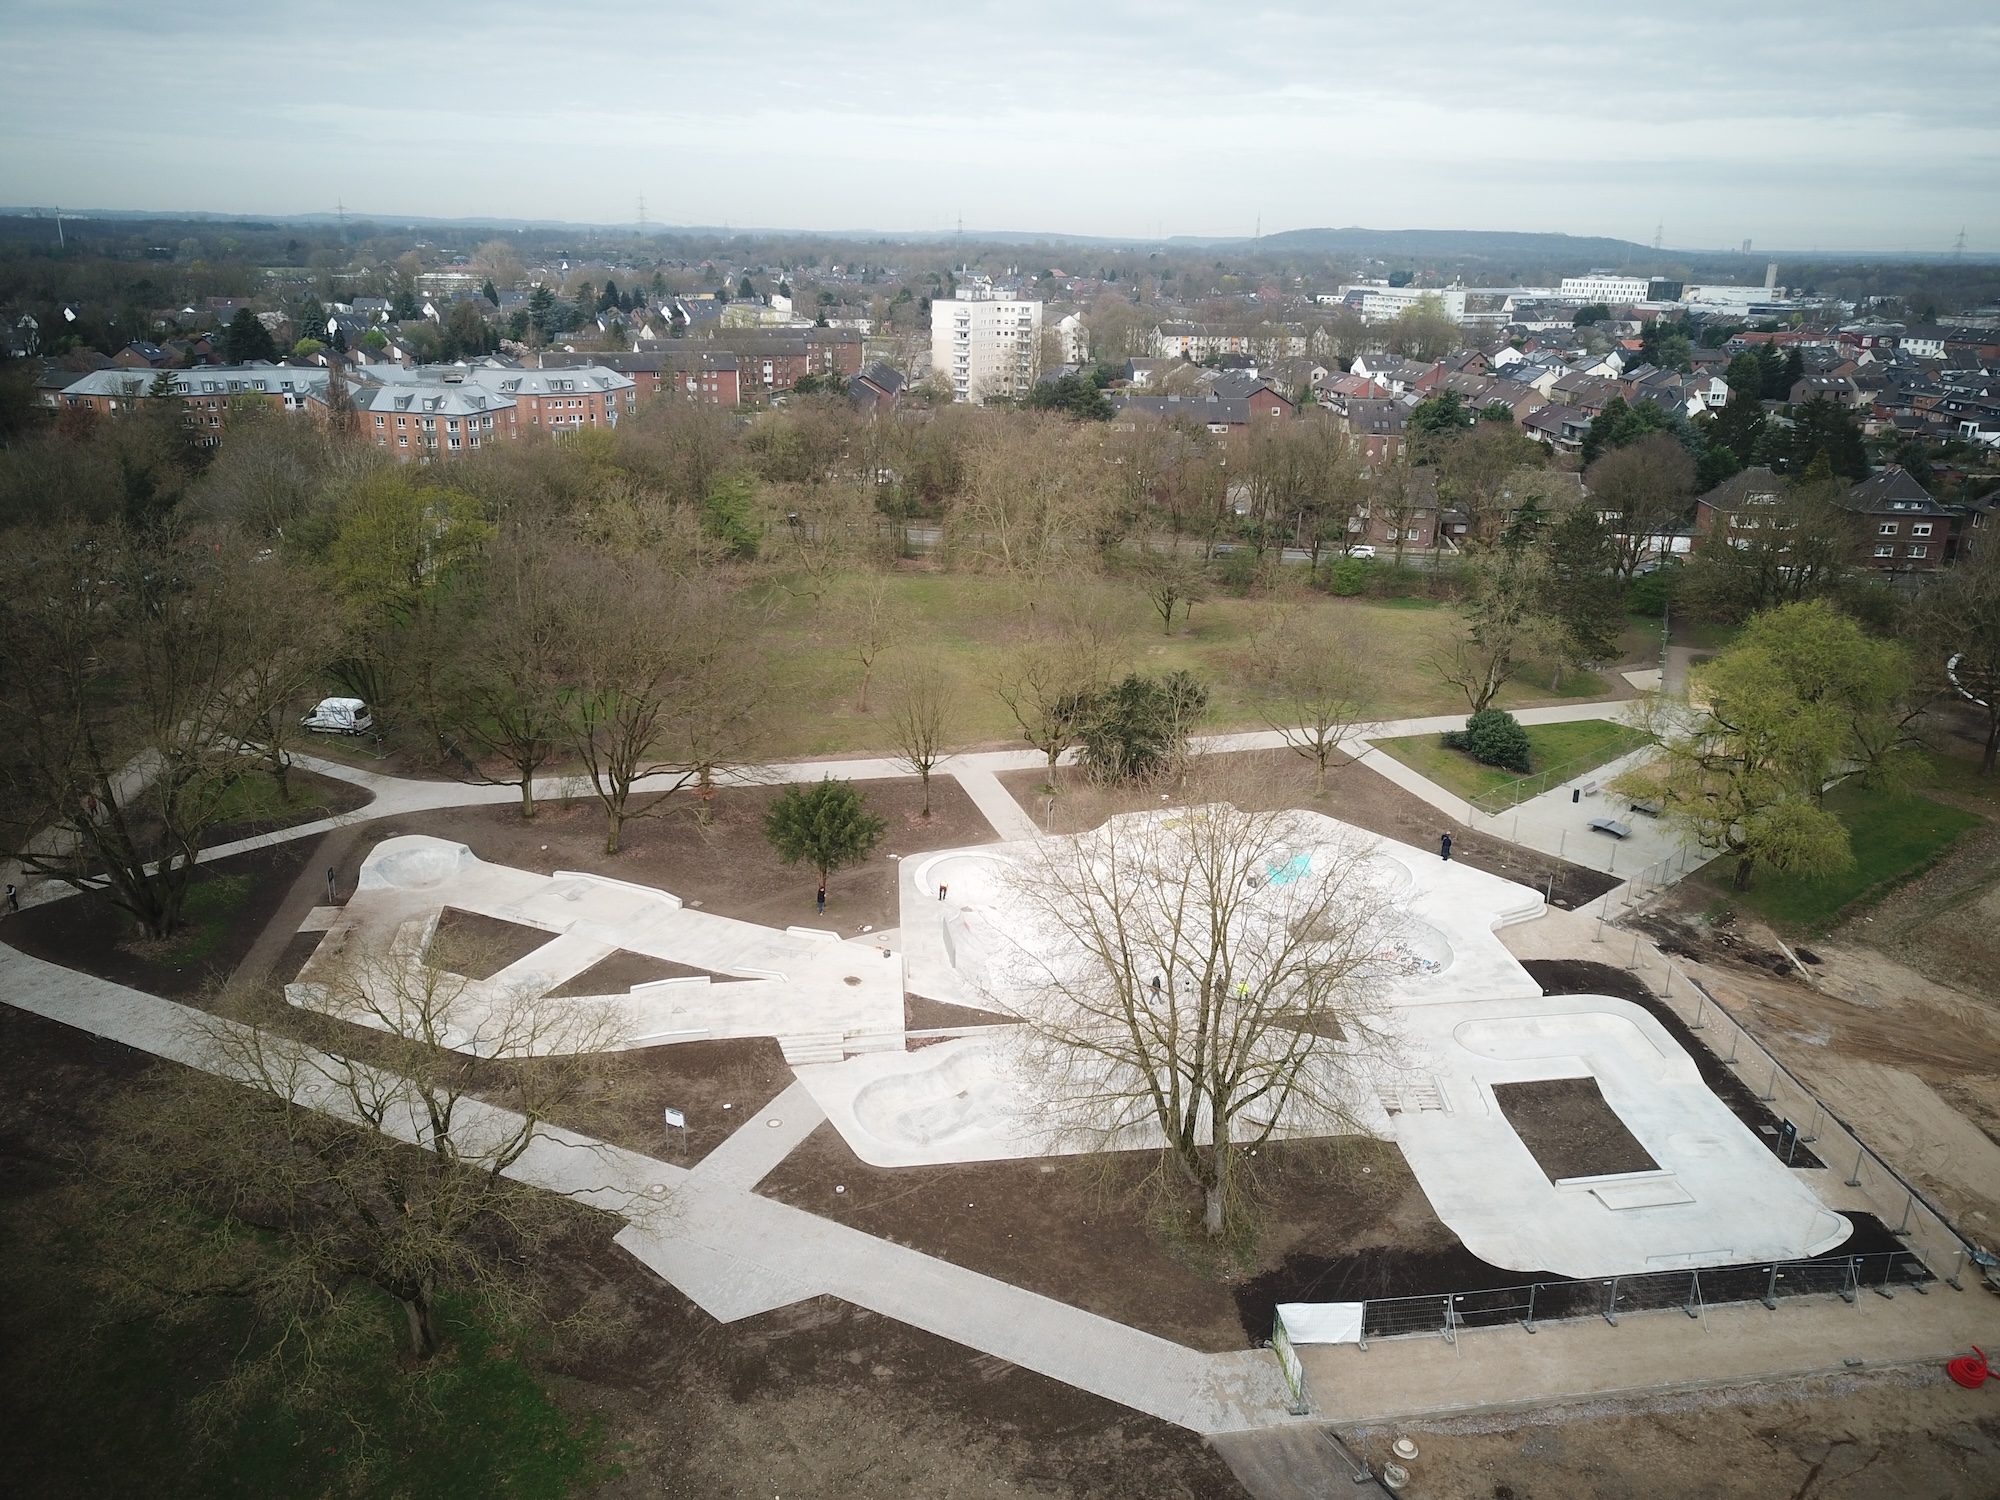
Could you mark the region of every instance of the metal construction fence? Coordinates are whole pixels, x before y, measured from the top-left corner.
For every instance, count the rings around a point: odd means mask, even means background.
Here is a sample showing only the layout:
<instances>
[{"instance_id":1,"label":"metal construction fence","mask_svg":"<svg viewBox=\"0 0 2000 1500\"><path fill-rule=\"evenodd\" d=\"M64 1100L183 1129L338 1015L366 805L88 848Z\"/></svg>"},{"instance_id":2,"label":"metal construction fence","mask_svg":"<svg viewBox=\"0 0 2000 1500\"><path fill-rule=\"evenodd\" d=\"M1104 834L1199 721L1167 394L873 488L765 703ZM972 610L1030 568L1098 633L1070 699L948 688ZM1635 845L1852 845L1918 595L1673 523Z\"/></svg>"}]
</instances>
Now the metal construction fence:
<instances>
[{"instance_id":1,"label":"metal construction fence","mask_svg":"<svg viewBox=\"0 0 2000 1500\"><path fill-rule=\"evenodd\" d=\"M1633 728L1630 733L1630 742L1611 756L1589 755L1577 758L1503 784L1469 799L1471 807L1489 816L1496 816L1532 798L1608 764L1650 742L1652 736Z\"/></svg>"},{"instance_id":2,"label":"metal construction fence","mask_svg":"<svg viewBox=\"0 0 2000 1500\"><path fill-rule=\"evenodd\" d=\"M1453 1339L1459 1329L1519 1325L1532 1334L1540 1321L1601 1317L1615 1327L1622 1314L1676 1309L1695 1319L1709 1305L1759 1302L1775 1311L1781 1299L1832 1294L1851 1304L1863 1293L1891 1296L1903 1289L1924 1293L1937 1278L1919 1255L1905 1249L1868 1254L1575 1280L1538 1280L1501 1288L1367 1300L1363 1305L1362 1340L1438 1334Z\"/></svg>"}]
</instances>

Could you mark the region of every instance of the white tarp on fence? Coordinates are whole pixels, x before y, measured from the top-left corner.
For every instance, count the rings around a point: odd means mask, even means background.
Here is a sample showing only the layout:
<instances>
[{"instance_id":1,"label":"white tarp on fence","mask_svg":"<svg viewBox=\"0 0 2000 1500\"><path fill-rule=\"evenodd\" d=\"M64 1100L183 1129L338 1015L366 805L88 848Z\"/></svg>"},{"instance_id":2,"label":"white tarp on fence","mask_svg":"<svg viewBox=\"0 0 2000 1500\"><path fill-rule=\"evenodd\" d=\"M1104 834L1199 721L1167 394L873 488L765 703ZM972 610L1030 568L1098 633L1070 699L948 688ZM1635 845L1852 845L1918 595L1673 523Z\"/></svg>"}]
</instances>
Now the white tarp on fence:
<instances>
[{"instance_id":1,"label":"white tarp on fence","mask_svg":"<svg viewBox=\"0 0 2000 1500\"><path fill-rule=\"evenodd\" d=\"M1362 1338L1364 1305L1361 1301L1320 1304L1280 1304L1276 1310L1290 1342L1295 1345L1358 1343Z\"/></svg>"}]
</instances>

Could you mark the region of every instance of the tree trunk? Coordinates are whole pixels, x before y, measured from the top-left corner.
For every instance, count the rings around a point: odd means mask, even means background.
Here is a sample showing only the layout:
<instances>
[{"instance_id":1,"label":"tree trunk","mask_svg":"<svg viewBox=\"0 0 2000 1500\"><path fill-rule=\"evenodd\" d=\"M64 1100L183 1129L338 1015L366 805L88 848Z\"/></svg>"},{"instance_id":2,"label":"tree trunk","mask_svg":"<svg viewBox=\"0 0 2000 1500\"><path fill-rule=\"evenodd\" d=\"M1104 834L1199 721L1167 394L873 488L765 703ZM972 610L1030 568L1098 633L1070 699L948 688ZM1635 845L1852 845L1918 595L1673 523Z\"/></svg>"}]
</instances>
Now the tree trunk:
<instances>
[{"instance_id":1,"label":"tree trunk","mask_svg":"<svg viewBox=\"0 0 2000 1500\"><path fill-rule=\"evenodd\" d=\"M928 819L931 815L930 793L931 773L927 766L920 774L923 801L921 813L922 818Z\"/></svg>"},{"instance_id":2,"label":"tree trunk","mask_svg":"<svg viewBox=\"0 0 2000 1500\"><path fill-rule=\"evenodd\" d=\"M1222 1187L1218 1184L1211 1184L1204 1190L1204 1229L1210 1237L1219 1237L1224 1231L1224 1196Z\"/></svg>"},{"instance_id":3,"label":"tree trunk","mask_svg":"<svg viewBox=\"0 0 2000 1500\"><path fill-rule=\"evenodd\" d=\"M531 820L537 815L533 791L533 778L531 770L524 768L521 784L521 813L524 820Z\"/></svg>"},{"instance_id":4,"label":"tree trunk","mask_svg":"<svg viewBox=\"0 0 2000 1500\"><path fill-rule=\"evenodd\" d=\"M421 1291L410 1297L398 1299L404 1312L413 1355L419 1360L428 1360L437 1352L438 1344L433 1307L428 1296Z\"/></svg>"},{"instance_id":5,"label":"tree trunk","mask_svg":"<svg viewBox=\"0 0 2000 1500\"><path fill-rule=\"evenodd\" d=\"M605 850L607 855L619 854L622 825L624 817L621 811L607 807L607 834Z\"/></svg>"},{"instance_id":6,"label":"tree trunk","mask_svg":"<svg viewBox=\"0 0 2000 1500\"><path fill-rule=\"evenodd\" d=\"M1984 777L1994 776L1997 755L2000 755L2000 715L1990 719L1980 774Z\"/></svg>"},{"instance_id":7,"label":"tree trunk","mask_svg":"<svg viewBox=\"0 0 2000 1500\"><path fill-rule=\"evenodd\" d=\"M1749 889L1755 861L1753 855L1741 855L1738 859L1733 881L1732 888L1737 891L1743 891Z\"/></svg>"}]
</instances>

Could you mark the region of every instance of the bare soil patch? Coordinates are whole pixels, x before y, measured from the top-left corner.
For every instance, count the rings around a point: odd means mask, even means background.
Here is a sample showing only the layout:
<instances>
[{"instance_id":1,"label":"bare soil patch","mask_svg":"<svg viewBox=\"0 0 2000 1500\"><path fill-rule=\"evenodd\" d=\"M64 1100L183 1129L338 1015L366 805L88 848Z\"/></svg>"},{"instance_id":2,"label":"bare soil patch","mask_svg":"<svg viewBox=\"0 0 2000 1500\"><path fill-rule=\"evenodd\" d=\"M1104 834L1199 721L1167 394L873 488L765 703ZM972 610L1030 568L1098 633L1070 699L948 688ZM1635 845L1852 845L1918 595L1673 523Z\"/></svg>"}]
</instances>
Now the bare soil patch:
<instances>
[{"instance_id":1,"label":"bare soil patch","mask_svg":"<svg viewBox=\"0 0 2000 1500\"><path fill-rule=\"evenodd\" d=\"M1356 761L1343 760L1330 767L1325 793L1315 792L1313 765L1288 748L1230 753L1201 758L1196 780L1185 795L1169 778L1152 785L1102 786L1093 783L1076 767L1058 767L1053 813L1049 812L1046 769L1004 772L998 777L1025 810L1058 833L1086 831L1116 814L1161 807L1166 801L1227 800L1249 812L1293 807L1314 811L1429 852L1437 852L1440 834L1451 833L1453 860L1545 892L1554 905L1570 910L1586 904L1618 883L1617 878L1536 852L1464 826Z\"/></svg>"},{"instance_id":2,"label":"bare soil patch","mask_svg":"<svg viewBox=\"0 0 2000 1500\"><path fill-rule=\"evenodd\" d=\"M1016 1018L1005 1014L935 1000L906 991L904 1003L906 1031L961 1027L1016 1024Z\"/></svg>"},{"instance_id":3,"label":"bare soil patch","mask_svg":"<svg viewBox=\"0 0 2000 1500\"><path fill-rule=\"evenodd\" d=\"M822 1125L759 1186L759 1193L1195 1348L1218 1352L1268 1337L1269 1325L1251 1331L1239 1315L1232 1289L1300 1249L1331 1257L1373 1245L1442 1246L1456 1242L1434 1214L1395 1145L1361 1138L1272 1143L1244 1162L1256 1172L1257 1244L1246 1265L1181 1238L1147 1185L1160 1160L1151 1152L1045 1158L921 1168L880 1169L859 1161L831 1125Z\"/></svg>"},{"instance_id":4,"label":"bare soil patch","mask_svg":"<svg viewBox=\"0 0 2000 1500\"><path fill-rule=\"evenodd\" d=\"M763 837L762 820L780 787L727 788L716 793L707 825L697 822L693 797L675 796L662 816L627 823L620 854L604 854L604 816L595 799L542 802L533 821L522 820L517 804L494 804L399 815L371 825L351 856L356 866L377 841L395 834L426 834L466 844L482 860L535 871L576 870L657 887L677 895L692 908L778 927L802 924L855 935L865 926L877 931L898 925L897 855L994 841L994 831L954 780L933 779L931 819L920 818L921 790L916 778L858 781L870 809L885 820L889 829L867 862L836 873L828 883L828 909L823 916L815 912L816 875L806 866L784 867Z\"/></svg>"},{"instance_id":5,"label":"bare soil patch","mask_svg":"<svg viewBox=\"0 0 2000 1500\"><path fill-rule=\"evenodd\" d=\"M1962 1391L1937 1370L1870 1372L1642 1399L1580 1403L1534 1412L1403 1423L1353 1434L1353 1442L1379 1472L1397 1437L1412 1436L1420 1451L1409 1493L1486 1500L1816 1500L1924 1496L1936 1500L1986 1500L2000 1491L2000 1424L1986 1390Z\"/></svg>"},{"instance_id":6,"label":"bare soil patch","mask_svg":"<svg viewBox=\"0 0 2000 1500\"><path fill-rule=\"evenodd\" d=\"M723 974L674 961L620 949L598 961L548 993L552 997L590 996L625 993L637 986L674 978L706 978L712 983L742 982L743 976Z\"/></svg>"},{"instance_id":7,"label":"bare soil patch","mask_svg":"<svg viewBox=\"0 0 2000 1500\"><path fill-rule=\"evenodd\" d=\"M1658 1166L1604 1098L1596 1078L1585 1077L1496 1084L1492 1090L1504 1116L1552 1182L1572 1178L1658 1170Z\"/></svg>"},{"instance_id":8,"label":"bare soil patch","mask_svg":"<svg viewBox=\"0 0 2000 1500\"><path fill-rule=\"evenodd\" d=\"M432 951L458 973L475 980L485 980L554 940L555 934L542 929L452 907L443 908L432 941Z\"/></svg>"}]
</instances>

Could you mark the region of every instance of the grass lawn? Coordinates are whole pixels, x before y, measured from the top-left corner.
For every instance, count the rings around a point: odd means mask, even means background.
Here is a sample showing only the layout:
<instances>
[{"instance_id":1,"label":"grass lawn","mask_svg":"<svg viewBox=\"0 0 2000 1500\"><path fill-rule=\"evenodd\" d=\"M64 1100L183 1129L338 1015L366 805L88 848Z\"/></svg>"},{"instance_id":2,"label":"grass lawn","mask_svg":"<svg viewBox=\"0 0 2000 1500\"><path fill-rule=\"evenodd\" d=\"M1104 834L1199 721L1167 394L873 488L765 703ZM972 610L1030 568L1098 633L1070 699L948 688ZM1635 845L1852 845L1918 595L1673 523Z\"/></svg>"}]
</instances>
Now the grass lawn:
<instances>
[{"instance_id":1,"label":"grass lawn","mask_svg":"<svg viewBox=\"0 0 2000 1500\"><path fill-rule=\"evenodd\" d=\"M1001 661L1031 621L1029 597L1017 581L973 574L898 572L888 575L890 598L907 623L902 640L940 652L957 688L947 740L956 746L1013 741L1019 732L991 689ZM774 585L762 597L776 676L772 700L784 705L770 753L780 757L892 750L890 724L874 688L868 714L859 712L860 665L844 649L832 604L816 615L810 598ZM1251 639L1271 606L1266 600L1219 595L1197 604L1169 635L1136 588L1116 583L1078 583L1064 588L1101 590L1106 610L1121 626L1125 669L1155 674L1185 668L1210 689L1210 726L1218 731L1263 728L1258 684L1247 668ZM1378 716L1401 717L1449 712L1460 700L1421 665L1446 617L1427 600L1399 599L1380 601L1313 596L1305 607L1345 622L1363 645L1376 682ZM1501 705L1516 707L1599 695L1605 690L1596 678L1567 677L1559 694L1523 681L1507 685ZM876 663L876 685L891 677L910 650L892 646Z\"/></svg>"},{"instance_id":2,"label":"grass lawn","mask_svg":"<svg viewBox=\"0 0 2000 1500\"><path fill-rule=\"evenodd\" d=\"M1977 815L1916 795L1889 797L1877 792L1842 787L1827 796L1826 805L1847 826L1856 863L1849 871L1808 880L1765 870L1757 871L1747 892L1729 892L1730 898L1780 927L1819 932L1834 926L1849 907L1882 895L1935 863L1958 836L1983 822ZM1716 883L1727 888L1734 864L1725 859L1711 864Z\"/></svg>"},{"instance_id":3,"label":"grass lawn","mask_svg":"<svg viewBox=\"0 0 2000 1500\"><path fill-rule=\"evenodd\" d=\"M1573 763L1576 773L1602 765L1638 747L1646 737L1630 727L1603 719L1526 727L1531 749L1532 774ZM1437 734L1375 741L1379 748L1446 789L1469 800L1519 779L1521 772L1479 764L1466 752L1445 747Z\"/></svg>"}]
</instances>

